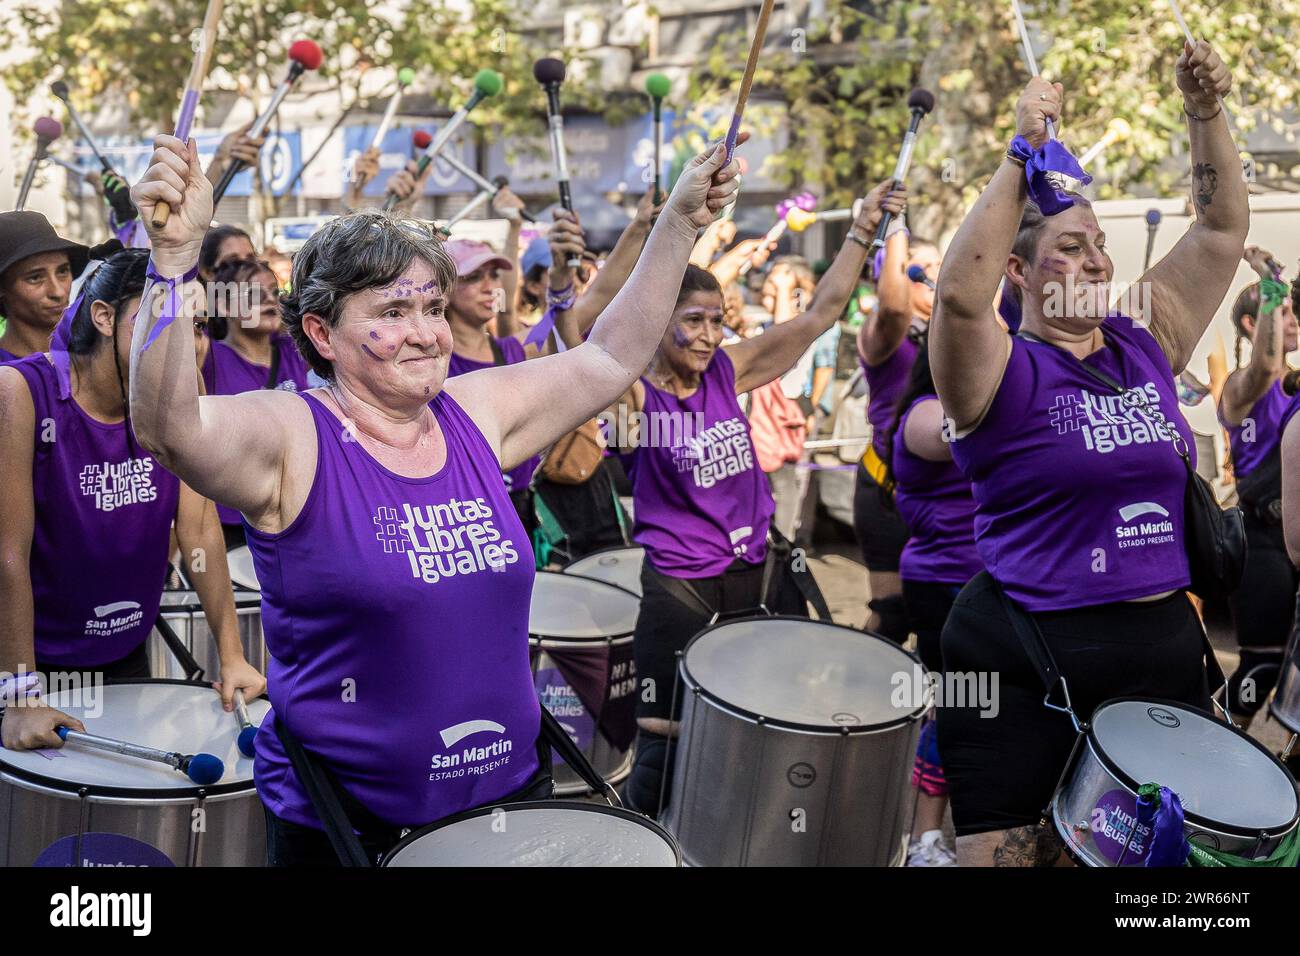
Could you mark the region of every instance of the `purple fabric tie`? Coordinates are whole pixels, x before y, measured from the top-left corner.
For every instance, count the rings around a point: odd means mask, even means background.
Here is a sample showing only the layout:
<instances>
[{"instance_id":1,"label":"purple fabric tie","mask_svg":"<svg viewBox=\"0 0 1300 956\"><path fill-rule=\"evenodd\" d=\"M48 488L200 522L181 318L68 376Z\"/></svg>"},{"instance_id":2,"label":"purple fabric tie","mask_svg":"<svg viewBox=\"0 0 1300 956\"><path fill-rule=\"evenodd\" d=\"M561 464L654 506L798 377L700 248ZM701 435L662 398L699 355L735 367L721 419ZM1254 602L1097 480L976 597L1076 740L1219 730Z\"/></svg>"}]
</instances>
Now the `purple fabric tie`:
<instances>
[{"instance_id":1,"label":"purple fabric tie","mask_svg":"<svg viewBox=\"0 0 1300 956\"><path fill-rule=\"evenodd\" d=\"M79 290L76 297L65 311L52 336L49 355L57 376L60 400L65 400L70 397L71 388L70 377L70 358L69 349L71 326L83 302L90 279L98 268L103 265L103 260L92 260L79 278Z\"/></svg>"},{"instance_id":2,"label":"purple fabric tie","mask_svg":"<svg viewBox=\"0 0 1300 956\"><path fill-rule=\"evenodd\" d=\"M1093 178L1085 172L1071 153L1057 140L1049 139L1036 151L1022 135L1018 135L1012 140L1009 151L1011 155L1024 162L1029 195L1044 216L1055 215L1073 206L1073 199L1053 183L1050 174L1055 173L1067 176L1087 186Z\"/></svg>"},{"instance_id":3,"label":"purple fabric tie","mask_svg":"<svg viewBox=\"0 0 1300 956\"><path fill-rule=\"evenodd\" d=\"M168 291L163 303L156 323L150 330L140 352L141 356L174 320L179 313L181 302L179 287L195 279L198 275L198 268L197 264L181 277L166 278L159 274L150 258L147 269L146 276L152 283L166 286Z\"/></svg>"},{"instance_id":4,"label":"purple fabric tie","mask_svg":"<svg viewBox=\"0 0 1300 956\"><path fill-rule=\"evenodd\" d=\"M1143 865L1147 867L1181 867L1186 865L1189 849L1184 830L1184 814L1178 795L1166 787L1148 784L1139 788L1137 803L1137 814L1138 828L1149 827L1151 833L1150 848Z\"/></svg>"}]
</instances>

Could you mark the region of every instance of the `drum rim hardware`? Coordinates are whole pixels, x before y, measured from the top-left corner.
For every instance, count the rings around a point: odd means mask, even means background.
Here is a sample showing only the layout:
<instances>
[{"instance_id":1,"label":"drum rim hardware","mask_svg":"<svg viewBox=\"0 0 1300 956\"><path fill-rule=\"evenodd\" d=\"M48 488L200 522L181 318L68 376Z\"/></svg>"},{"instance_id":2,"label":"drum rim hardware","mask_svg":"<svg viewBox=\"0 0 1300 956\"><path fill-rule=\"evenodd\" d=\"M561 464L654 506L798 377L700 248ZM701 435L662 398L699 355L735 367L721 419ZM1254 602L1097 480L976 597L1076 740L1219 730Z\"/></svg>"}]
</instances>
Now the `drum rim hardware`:
<instances>
[{"instance_id":1,"label":"drum rim hardware","mask_svg":"<svg viewBox=\"0 0 1300 956\"><path fill-rule=\"evenodd\" d=\"M254 785L252 774L247 779L208 785L191 784L187 786L165 787L125 787L80 783L44 775L10 763L0 750L0 777L9 776L59 794L82 799L114 798L134 801L143 799L187 803L199 798L208 800L229 795L245 795ZM191 688L203 688L201 684L179 679L149 679L118 682L113 686L160 685L173 685Z\"/></svg>"},{"instance_id":2,"label":"drum rim hardware","mask_svg":"<svg viewBox=\"0 0 1300 956\"><path fill-rule=\"evenodd\" d=\"M884 637L875 633L828 622L819 621L795 615L762 614L726 619L706 627L693 637L680 654L679 671L688 691L707 700L719 709L736 717L760 725L800 732L836 736L876 733L891 730L913 721L931 705L926 703L911 710L905 715L881 722L851 725L828 724L805 724L751 711L719 696L702 685L698 678L689 671L688 659L692 647L713 631L732 625L762 621L788 621L808 625L834 628L880 642L906 656L918 667L922 666L919 656Z\"/></svg>"},{"instance_id":3,"label":"drum rim hardware","mask_svg":"<svg viewBox=\"0 0 1300 956\"><path fill-rule=\"evenodd\" d=\"M1173 706L1185 712L1192 713L1236 734L1269 760L1285 776L1295 782L1290 773L1271 751L1258 741L1235 726L1220 720L1213 713L1179 701L1163 698L1136 696L1126 696L1107 699L1095 708L1084 733L1090 750L1104 769L1136 797L1139 787L1152 781L1136 781L1112 760L1096 736L1095 716L1106 707L1121 703L1132 702L1167 707ZM1266 828L1241 826L1207 817L1183 807L1185 821L1200 828L1247 838L1261 836L1269 838L1284 834L1300 823L1300 797L1297 797L1290 821Z\"/></svg>"},{"instance_id":4,"label":"drum rim hardware","mask_svg":"<svg viewBox=\"0 0 1300 956\"><path fill-rule=\"evenodd\" d=\"M626 808L574 800L530 800L512 803L496 804L460 812L411 831L385 854L379 864L381 868L388 867L392 859L409 845L430 833L467 820L501 811L507 815L519 811L564 808L581 811L592 811L618 817L632 823L638 824L660 836L673 850L677 868L683 865L682 851L676 839L663 825L647 816Z\"/></svg>"}]
</instances>

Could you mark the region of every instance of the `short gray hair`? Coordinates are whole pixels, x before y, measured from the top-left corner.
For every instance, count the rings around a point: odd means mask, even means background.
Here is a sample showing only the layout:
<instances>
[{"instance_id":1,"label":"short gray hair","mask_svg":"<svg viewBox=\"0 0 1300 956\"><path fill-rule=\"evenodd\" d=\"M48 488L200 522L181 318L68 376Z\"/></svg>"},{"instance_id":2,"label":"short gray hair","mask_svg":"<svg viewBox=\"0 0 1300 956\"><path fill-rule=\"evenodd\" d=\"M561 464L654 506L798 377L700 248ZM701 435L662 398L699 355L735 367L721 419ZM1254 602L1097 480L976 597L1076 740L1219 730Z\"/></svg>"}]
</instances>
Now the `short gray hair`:
<instances>
[{"instance_id":1,"label":"short gray hair","mask_svg":"<svg viewBox=\"0 0 1300 956\"><path fill-rule=\"evenodd\" d=\"M408 216L377 210L368 210L335 219L314 232L294 257L290 293L281 300L284 323L307 364L322 378L333 380L333 364L319 354L303 330L303 315L316 313L331 329L338 324L346 298L354 293L394 283L417 258L426 262L433 269L435 281L443 292L449 294L456 283L456 268L433 228Z\"/></svg>"}]
</instances>

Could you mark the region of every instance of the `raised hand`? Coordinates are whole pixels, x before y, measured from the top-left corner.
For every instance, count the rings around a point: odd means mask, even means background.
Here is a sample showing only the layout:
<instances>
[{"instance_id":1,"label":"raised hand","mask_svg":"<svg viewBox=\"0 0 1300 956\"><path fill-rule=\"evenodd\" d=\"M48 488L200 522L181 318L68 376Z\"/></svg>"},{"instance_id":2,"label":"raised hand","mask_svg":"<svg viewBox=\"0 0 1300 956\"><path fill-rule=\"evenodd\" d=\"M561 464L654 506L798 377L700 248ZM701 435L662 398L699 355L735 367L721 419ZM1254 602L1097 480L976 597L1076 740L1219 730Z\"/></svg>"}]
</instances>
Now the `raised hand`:
<instances>
[{"instance_id":1,"label":"raised hand","mask_svg":"<svg viewBox=\"0 0 1300 956\"><path fill-rule=\"evenodd\" d=\"M1185 41L1183 51L1176 64L1176 76L1177 84L1184 97L1185 105L1188 111L1203 119L1208 119L1218 111L1220 99L1227 96L1231 89L1231 76L1226 66L1207 41L1201 40L1194 45Z\"/></svg>"},{"instance_id":2,"label":"raised hand","mask_svg":"<svg viewBox=\"0 0 1300 956\"><path fill-rule=\"evenodd\" d=\"M1064 95L1063 86L1059 83L1050 83L1040 77L1034 77L1027 84L1018 101L1016 109L1016 132L1023 137L1036 149L1042 146L1048 139L1046 123L1049 118L1059 129Z\"/></svg>"},{"instance_id":3,"label":"raised hand","mask_svg":"<svg viewBox=\"0 0 1300 956\"><path fill-rule=\"evenodd\" d=\"M726 164L726 149L724 144L719 143L692 159L683 170L665 205L663 218L671 216L693 231L708 226L717 214L731 202L738 189L739 162L734 158L730 164ZM738 146L748 138L748 133L742 133L737 141Z\"/></svg>"},{"instance_id":4,"label":"raised hand","mask_svg":"<svg viewBox=\"0 0 1300 956\"><path fill-rule=\"evenodd\" d=\"M130 191L131 198L143 218L152 246L152 259L164 276L182 275L197 262L203 238L209 227L213 214L212 185L200 166L197 146L192 138L185 144L172 135L160 134L154 138L155 148L144 176ZM168 204L172 213L162 228L155 227L152 222L154 209L161 202Z\"/></svg>"},{"instance_id":5,"label":"raised hand","mask_svg":"<svg viewBox=\"0 0 1300 956\"><path fill-rule=\"evenodd\" d=\"M905 185L895 187L894 180L888 179L879 184L864 196L850 230L858 230L861 235L869 240L873 238L877 230L884 211L888 211L895 218L900 217L906 207L907 197L907 189Z\"/></svg>"}]
</instances>

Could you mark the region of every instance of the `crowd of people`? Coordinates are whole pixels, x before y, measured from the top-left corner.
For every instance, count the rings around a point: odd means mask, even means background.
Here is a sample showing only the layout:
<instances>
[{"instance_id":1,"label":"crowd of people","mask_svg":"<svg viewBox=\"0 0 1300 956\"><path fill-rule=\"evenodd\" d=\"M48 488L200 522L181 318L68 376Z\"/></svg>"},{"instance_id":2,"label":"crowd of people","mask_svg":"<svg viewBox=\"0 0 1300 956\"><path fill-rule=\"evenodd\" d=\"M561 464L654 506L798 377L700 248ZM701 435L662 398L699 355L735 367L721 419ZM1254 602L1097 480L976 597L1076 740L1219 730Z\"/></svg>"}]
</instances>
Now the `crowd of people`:
<instances>
[{"instance_id":1,"label":"crowd of people","mask_svg":"<svg viewBox=\"0 0 1300 956\"><path fill-rule=\"evenodd\" d=\"M870 585L868 630L915 647L928 671L1001 674L998 715L940 705L923 728L915 764L916 809L909 863L928 865L1050 865L1062 859L1060 841L1039 820L1076 738L1069 720L1043 705L1044 682L1015 635L1027 620L1066 676L1078 714L1114 696L1153 696L1211 710L1204 623L1189 596L1197 562L1184 508L1195 443L1174 386L1245 257L1262 278L1235 298L1240 360L1218 398L1250 544L1243 576L1230 601L1242 656L1224 705L1241 721L1258 711L1276 677L1294 618L1300 543L1300 402L1287 356L1296 349L1300 288L1285 285L1266 251L1245 248L1250 211L1222 101L1230 76L1206 42L1184 47L1173 78L1187 115L1196 217L1184 236L1147 274L1149 315L1112 312L1106 294L1115 268L1088 198L1060 191L1051 210L1031 198L1026 171L1064 111L1065 90L1035 77L1016 104L1016 140L945 250L906 229L907 188L891 179L865 191L837 254L823 271L759 238L736 238L737 162L715 145L691 160L666 196L647 195L608 254L587 250L579 217L559 210L543 237L521 241L523 202L503 187L492 204L508 225L503 245L447 236L403 211L421 187L415 163L389 179L395 212L363 208L362 189L379 171L373 150L358 157L347 213L321 226L280 273L241 228L213 222L212 186L230 161L255 161L261 141L236 130L205 172L194 144L161 134L141 181L101 180L116 239L93 249L61 238L37 212L0 213L0 606L0 670L9 673L1 731L5 748L60 747L56 727L82 723L38 701L42 673L80 669L123 680L150 676L146 645L171 567L191 580L219 648L223 703L268 693L275 711L258 732L255 783L266 810L270 864L330 865L336 858L301 772L304 758L329 768L367 854L381 857L405 831L472 808L550 793L550 759L528 660L529 599L537 567L631 541L645 551L634 652L638 681L672 687L678 652L719 614L809 612L788 561L790 539L808 535L806 442L830 409L838 337L846 315L863 313L855 344L866 387L870 443L857 468L853 521ZM640 697L627 805L650 815L660 812L681 705L663 693ZM486 714L506 729L489 772L434 781L429 773L429 731ZM245 545L256 567L269 664L264 676L243 659L225 553ZM636 428L605 430L606 453L575 477L553 449L607 422L692 421L691 441L651 441ZM1115 516L1134 502L1166 518L1158 535L1121 536ZM405 515L396 548L383 538L383 515ZM251 290L233 301L205 293L216 286ZM873 239L887 216L882 257L872 263ZM950 811L957 846L942 837ZM543 513L564 530L550 539Z\"/></svg>"}]
</instances>

